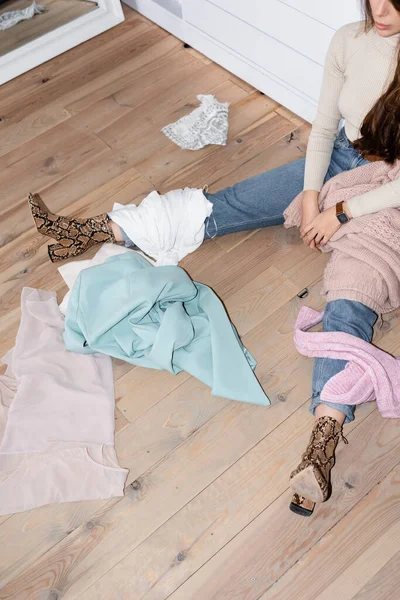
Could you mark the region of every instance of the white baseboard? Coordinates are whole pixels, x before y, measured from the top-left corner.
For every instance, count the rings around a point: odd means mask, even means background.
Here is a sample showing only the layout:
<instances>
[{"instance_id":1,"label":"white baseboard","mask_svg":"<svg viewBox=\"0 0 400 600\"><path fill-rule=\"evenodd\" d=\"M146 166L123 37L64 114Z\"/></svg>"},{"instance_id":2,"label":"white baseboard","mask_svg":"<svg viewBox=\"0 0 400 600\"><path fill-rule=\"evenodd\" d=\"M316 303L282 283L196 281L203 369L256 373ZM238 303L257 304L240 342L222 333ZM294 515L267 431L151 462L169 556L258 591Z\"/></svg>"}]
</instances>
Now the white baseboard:
<instances>
[{"instance_id":1,"label":"white baseboard","mask_svg":"<svg viewBox=\"0 0 400 600\"><path fill-rule=\"evenodd\" d=\"M128 5L197 50L204 54L215 62L300 116L310 122L314 120L316 109L316 102L295 89L289 84L225 46L190 24L184 21L152 0L122 0Z\"/></svg>"}]
</instances>

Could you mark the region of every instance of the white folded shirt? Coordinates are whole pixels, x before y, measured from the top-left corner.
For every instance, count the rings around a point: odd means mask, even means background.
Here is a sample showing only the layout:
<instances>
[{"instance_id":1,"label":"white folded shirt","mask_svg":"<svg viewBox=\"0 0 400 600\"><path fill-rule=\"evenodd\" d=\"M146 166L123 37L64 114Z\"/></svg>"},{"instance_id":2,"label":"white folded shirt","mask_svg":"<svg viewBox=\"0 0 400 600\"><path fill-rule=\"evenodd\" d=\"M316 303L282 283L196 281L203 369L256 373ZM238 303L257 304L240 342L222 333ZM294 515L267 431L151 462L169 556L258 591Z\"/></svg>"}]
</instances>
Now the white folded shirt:
<instances>
[{"instance_id":1,"label":"white folded shirt","mask_svg":"<svg viewBox=\"0 0 400 600\"><path fill-rule=\"evenodd\" d=\"M159 195L156 191L151 192L139 205L123 205L116 203L112 212L108 213L111 219L122 228L131 241L146 254L156 260L156 266L177 265L185 256L198 248L204 241L205 219L210 216L213 206L200 189L184 188L186 189L173 190L163 195Z\"/></svg>"}]
</instances>

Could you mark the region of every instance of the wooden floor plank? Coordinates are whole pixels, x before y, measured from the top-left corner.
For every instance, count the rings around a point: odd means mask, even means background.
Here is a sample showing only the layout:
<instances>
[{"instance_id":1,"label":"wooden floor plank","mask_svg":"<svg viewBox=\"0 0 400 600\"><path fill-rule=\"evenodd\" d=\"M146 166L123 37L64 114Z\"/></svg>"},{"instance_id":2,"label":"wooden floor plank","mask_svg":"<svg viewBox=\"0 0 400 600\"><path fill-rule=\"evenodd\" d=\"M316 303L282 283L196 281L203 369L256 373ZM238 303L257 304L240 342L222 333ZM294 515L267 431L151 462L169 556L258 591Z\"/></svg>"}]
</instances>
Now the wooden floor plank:
<instances>
[{"instance_id":1,"label":"wooden floor plank","mask_svg":"<svg viewBox=\"0 0 400 600\"><path fill-rule=\"evenodd\" d=\"M7 552L0 552L0 580L2 588L14 578L24 572L28 565L32 564L45 552L67 537L73 530L87 520L104 505L104 501L91 501L87 502L78 502L48 505L29 511L12 515L0 525L0 542L2 548L6 548ZM0 588L0 597L6 598L4 590Z\"/></svg>"},{"instance_id":2,"label":"wooden floor plank","mask_svg":"<svg viewBox=\"0 0 400 600\"><path fill-rule=\"evenodd\" d=\"M276 110L277 113L291 121L296 125L300 127L301 126L305 123L304 119L301 118L296 115L286 108L282 106L279 106Z\"/></svg>"},{"instance_id":3,"label":"wooden floor plank","mask_svg":"<svg viewBox=\"0 0 400 600\"><path fill-rule=\"evenodd\" d=\"M210 265L203 264L192 276L213 288L222 298L238 290L268 268L279 262L279 269L285 272L305 256L309 255L310 251L299 240L298 234L293 238L292 234L281 227L276 227L257 231L254 235L246 237L240 245L227 252L224 259L224 266L223 271L217 262Z\"/></svg>"},{"instance_id":4,"label":"wooden floor plank","mask_svg":"<svg viewBox=\"0 0 400 600\"><path fill-rule=\"evenodd\" d=\"M35 112L45 105L60 99L65 105L80 97L82 87L91 82L96 82L96 86L104 83L98 78L113 69L120 63L148 48L155 36L159 40L168 35L160 30L155 34L149 31L149 26L137 19L121 24L120 35L115 35L113 28L83 45L77 47L30 72L17 79L7 83L0 102L1 114L5 115L5 124L9 124L27 116L31 112Z\"/></svg>"},{"instance_id":5,"label":"wooden floor plank","mask_svg":"<svg viewBox=\"0 0 400 600\"><path fill-rule=\"evenodd\" d=\"M88 130L97 133L112 129L114 122L116 127L130 118L130 113L135 109L142 107L141 118L146 121L145 115L149 115L152 100L153 106L159 102L159 96L170 92L175 95L180 93L179 88L182 80L190 80L197 70L201 70L201 64L189 55L175 52L162 58L157 62L157 68L153 70L147 68L134 71L135 77L134 82L94 102L94 94L90 94L91 102L86 108L75 113L70 124L80 129ZM136 130L135 144L140 145L140 132L137 128L138 124L132 121L132 125ZM111 146L115 145L108 139L105 133L101 133L101 137ZM170 75L167 80L164 76L167 68ZM120 80L114 85L121 84Z\"/></svg>"},{"instance_id":6,"label":"wooden floor plank","mask_svg":"<svg viewBox=\"0 0 400 600\"><path fill-rule=\"evenodd\" d=\"M275 113L271 113L261 125L249 127L235 139L235 143L225 146L216 156L212 155L186 168L181 169L162 184L169 189L179 188L183 186L196 187L202 186L199 182L204 182L210 185L232 172L238 167L279 140L289 135L295 126L289 121Z\"/></svg>"},{"instance_id":7,"label":"wooden floor plank","mask_svg":"<svg viewBox=\"0 0 400 600\"><path fill-rule=\"evenodd\" d=\"M363 588L354 596L353 600L392 600L397 596L400 585L400 551L398 551L375 576L373 576Z\"/></svg>"},{"instance_id":8,"label":"wooden floor plank","mask_svg":"<svg viewBox=\"0 0 400 600\"><path fill-rule=\"evenodd\" d=\"M341 572L339 581L335 581L325 588L323 592L320 594L321 600L326 600L333 597L337 591L344 600L351 600L357 593L361 591L363 584L367 583L373 574L379 572L396 552L400 531L400 524L399 515L395 515L395 519L390 528L382 534L377 533L378 539L352 563L352 573L350 577L349 566ZM353 539L350 543L354 546Z\"/></svg>"},{"instance_id":9,"label":"wooden floor plank","mask_svg":"<svg viewBox=\"0 0 400 600\"><path fill-rule=\"evenodd\" d=\"M97 133L111 148L119 148L137 144L139 139L141 144L146 143L146 137L151 136L165 141L164 145L169 144L169 139L154 127L160 128L185 115L198 104L196 89L201 89L203 93L207 93L228 78L228 73L216 65L203 65L189 55L182 55L186 58L181 57L182 69L181 76L177 76L175 80L163 77L161 81L163 94L162 103L154 87L150 88L148 102L138 104L138 89L137 84L123 88L117 95L118 102L132 106L132 111L108 127L102 129ZM143 152L138 162L147 158L147 154ZM160 150L164 146L160 144L160 148L155 147L153 151Z\"/></svg>"},{"instance_id":10,"label":"wooden floor plank","mask_svg":"<svg viewBox=\"0 0 400 600\"><path fill-rule=\"evenodd\" d=\"M344 600L350 600L357 595L365 583L374 577L391 559L396 550L400 520L398 497L400 486L400 468L397 466L334 527L291 568L279 580L274 586L262 596L263 600L290 599L296 589L296 596L301 600L340 598ZM316 572L319 577L313 577ZM368 521L368 527L364 526Z\"/></svg>"},{"instance_id":11,"label":"wooden floor plank","mask_svg":"<svg viewBox=\"0 0 400 600\"><path fill-rule=\"evenodd\" d=\"M189 380L189 375L183 372L175 376L167 372L157 372L142 368L132 368L116 382L116 405L126 419L132 422L158 403L166 394L171 392L181 385L185 381Z\"/></svg>"},{"instance_id":12,"label":"wooden floor plank","mask_svg":"<svg viewBox=\"0 0 400 600\"><path fill-rule=\"evenodd\" d=\"M247 239L255 234L259 230L247 230L245 231L241 231L222 236L218 236L214 238L217 245L221 248L228 252L239 246L243 242Z\"/></svg>"},{"instance_id":13,"label":"wooden floor plank","mask_svg":"<svg viewBox=\"0 0 400 600\"><path fill-rule=\"evenodd\" d=\"M235 432L240 444L245 438L257 440L256 434L266 436L257 446L223 474L126 557L84 594L88 599L109 598L112 588L123 597L144 598L166 598L226 543L272 502L276 493L281 493L287 489L286 470L290 468L284 445L289 449L297 438L307 435L310 417L305 410L290 421L279 436L274 436L273 427L276 423L277 412L269 415L253 407L248 414L241 413L241 428ZM138 576L133 580L128 575L134 567ZM212 459L216 462L220 460L219 454ZM227 430L224 435L232 438ZM281 414L285 407L280 405ZM191 598L190 594L181 597Z\"/></svg>"},{"instance_id":14,"label":"wooden floor plank","mask_svg":"<svg viewBox=\"0 0 400 600\"><path fill-rule=\"evenodd\" d=\"M115 432L117 433L123 429L127 426L129 422L123 414L117 407L115 410Z\"/></svg>"},{"instance_id":15,"label":"wooden floor plank","mask_svg":"<svg viewBox=\"0 0 400 600\"><path fill-rule=\"evenodd\" d=\"M283 275L277 267L272 266L228 298L225 303L228 312L238 331L240 336L244 336L279 309L283 304L289 301L295 296L298 291L297 286L288 278Z\"/></svg>"},{"instance_id":16,"label":"wooden floor plank","mask_svg":"<svg viewBox=\"0 0 400 600\"><path fill-rule=\"evenodd\" d=\"M58 133L54 137L54 130L47 132L0 158L0 184L7 192L6 196L7 200L0 208L1 221L0 226L0 246L4 245L25 231L18 215L22 207L26 212L26 200L28 192L39 190L62 179L65 175L79 169L94 158L99 158L110 151L107 145L95 135L77 132L68 125L68 121L56 127ZM62 136L63 144L59 142L58 135Z\"/></svg>"},{"instance_id":17,"label":"wooden floor plank","mask_svg":"<svg viewBox=\"0 0 400 600\"><path fill-rule=\"evenodd\" d=\"M246 179L278 167L286 163L299 159L305 159L306 143L309 136L310 129L310 125L303 125L294 132L275 141L269 146L257 153L248 160L237 166L236 170L230 171L214 181L210 181L210 192L212 193Z\"/></svg>"},{"instance_id":18,"label":"wooden floor plank","mask_svg":"<svg viewBox=\"0 0 400 600\"><path fill-rule=\"evenodd\" d=\"M118 38L129 32L133 38L139 32L150 32L150 29L154 28L154 24L149 22L144 23L138 14L131 10L129 18L125 17L125 21L118 26L118 30L112 28L80 45L76 46L69 50L25 73L20 77L10 80L7 84L2 86L0 98L0 105L3 111L7 106L12 108L13 103L19 102L18 109L24 105L28 109L31 104L30 99L30 94L43 86L56 76L61 76L66 68L70 68L74 64L76 70L78 61L82 60L82 55L91 55L91 60L94 61L99 47L108 46L116 42ZM161 35L166 38L168 33L161 31ZM20 98L25 91L25 98ZM42 101L46 102L45 96ZM48 80L43 83L43 79Z\"/></svg>"},{"instance_id":19,"label":"wooden floor plank","mask_svg":"<svg viewBox=\"0 0 400 600\"><path fill-rule=\"evenodd\" d=\"M181 46L179 40L170 36L161 35L159 28L152 28L140 34L134 53L130 53L129 59L117 65L115 69L105 73L95 80L84 85L76 99L66 104L66 109L74 115L85 110L92 105L128 87L136 82L137 86L141 86L143 77L149 77L152 72L159 71L159 66L171 60ZM185 57L180 53L181 60L185 63ZM146 45L143 44L147 40Z\"/></svg>"},{"instance_id":20,"label":"wooden floor plank","mask_svg":"<svg viewBox=\"0 0 400 600\"><path fill-rule=\"evenodd\" d=\"M227 101L231 103L229 110L229 120L228 145L235 144L235 137L240 135L242 131L256 125L261 119L266 119L269 113L274 110L276 103L258 93L248 95L237 85L228 80L210 91L221 101ZM199 163L216 151L216 146L208 146L198 151L183 151L175 145L170 145L137 164L136 168L150 179L156 187L161 187L165 189L171 189L174 185L169 179L183 170L188 171L188 166ZM190 112L189 106L186 112Z\"/></svg>"},{"instance_id":21,"label":"wooden floor plank","mask_svg":"<svg viewBox=\"0 0 400 600\"><path fill-rule=\"evenodd\" d=\"M271 588L277 580L313 546L366 495L397 465L400 440L400 429L396 420L384 419L375 410L348 434L351 450L343 445L338 453L338 463L334 471L334 500L320 507L311 519L300 519L287 509L290 493L282 494L238 535L199 571L169 597L173 600L190 598L194 600L206 598L213 600L223 597L236 597L246 600L264 599L262 594ZM306 592L301 599L314 600L323 596L310 595ZM395 502L392 489L388 502L392 507L392 516ZM318 585L313 568L313 583L308 576L309 586ZM293 595L284 595L276 596L281 600L289 600ZM323 598L343 598L334 594ZM365 447L365 439L368 439L368 453ZM364 517L362 526L366 527ZM267 454L263 458L267 463Z\"/></svg>"},{"instance_id":22,"label":"wooden floor plank","mask_svg":"<svg viewBox=\"0 0 400 600\"><path fill-rule=\"evenodd\" d=\"M304 405L274 430L276 422L272 413L269 426L264 420L262 413L255 415L262 420L268 434L243 457L132 552L85 593L87 600L110 598L111 590L115 590L124 598L134 597L152 600L168 597L181 584L194 573L233 538L241 532L274 501L277 495L285 494L288 498L286 472L295 466L299 449L308 437L310 420L308 407ZM209 586L196 596L192 596L190 581L184 587L181 595L178 589L178 598L215 598L224 597L224 586L219 587L217 578L213 585L220 591L209 596ZM256 428L252 420L243 424L241 437L251 437ZM133 569L138 575L133 581L130 575ZM242 590L237 597L244 597ZM227 597L235 597L233 592Z\"/></svg>"},{"instance_id":23,"label":"wooden floor plank","mask_svg":"<svg viewBox=\"0 0 400 600\"><path fill-rule=\"evenodd\" d=\"M199 60L205 64L211 64L212 60L207 57L196 50L190 47L185 50L197 59ZM244 90L243 90L247 95L248 91Z\"/></svg>"},{"instance_id":24,"label":"wooden floor plank","mask_svg":"<svg viewBox=\"0 0 400 600\"><path fill-rule=\"evenodd\" d=\"M50 130L57 125L70 118L69 112L64 108L58 104L54 104L40 109L24 118L9 126L1 128L1 137L0 156L3 156L44 132Z\"/></svg>"}]
</instances>

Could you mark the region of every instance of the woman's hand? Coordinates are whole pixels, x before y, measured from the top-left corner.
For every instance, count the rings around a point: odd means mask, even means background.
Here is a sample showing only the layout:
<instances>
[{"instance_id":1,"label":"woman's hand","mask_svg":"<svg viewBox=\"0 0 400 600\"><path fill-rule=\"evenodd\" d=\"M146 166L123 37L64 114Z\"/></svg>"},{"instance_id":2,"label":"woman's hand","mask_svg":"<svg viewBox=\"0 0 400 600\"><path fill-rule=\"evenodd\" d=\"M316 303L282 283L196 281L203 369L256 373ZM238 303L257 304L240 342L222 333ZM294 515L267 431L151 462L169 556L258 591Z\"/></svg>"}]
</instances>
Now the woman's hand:
<instances>
[{"instance_id":1,"label":"woman's hand","mask_svg":"<svg viewBox=\"0 0 400 600\"><path fill-rule=\"evenodd\" d=\"M316 217L320 214L318 203L319 194L317 191L309 190L303 193L302 204L302 219L301 223L300 230L304 243L308 246L314 251L319 251L315 244L314 239L306 240L303 236L303 232L307 226L313 222Z\"/></svg>"},{"instance_id":2,"label":"woman's hand","mask_svg":"<svg viewBox=\"0 0 400 600\"><path fill-rule=\"evenodd\" d=\"M301 235L304 242L308 245L313 241L316 246L325 246L335 233L337 232L341 225L336 216L336 207L334 206L324 211L311 220L308 224L301 228Z\"/></svg>"}]
</instances>

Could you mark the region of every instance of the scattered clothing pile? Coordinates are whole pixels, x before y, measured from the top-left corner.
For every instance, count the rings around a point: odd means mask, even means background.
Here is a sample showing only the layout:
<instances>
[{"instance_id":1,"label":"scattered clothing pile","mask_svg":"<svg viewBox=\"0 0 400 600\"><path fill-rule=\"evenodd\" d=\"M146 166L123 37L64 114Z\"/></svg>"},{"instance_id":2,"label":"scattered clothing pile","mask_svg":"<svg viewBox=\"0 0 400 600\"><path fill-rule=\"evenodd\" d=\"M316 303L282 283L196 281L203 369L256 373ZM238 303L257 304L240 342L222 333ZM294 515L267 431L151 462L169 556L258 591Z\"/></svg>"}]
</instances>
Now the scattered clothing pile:
<instances>
[{"instance_id":1,"label":"scattered clothing pile","mask_svg":"<svg viewBox=\"0 0 400 600\"><path fill-rule=\"evenodd\" d=\"M114 446L114 394L111 355L144 367L167 370L174 374L185 370L209 386L214 395L267 406L271 404L253 373L256 362L242 344L219 299L207 286L193 282L183 270L176 266L154 267L150 260L138 252L112 244L104 244L93 259L65 264L58 269L71 289L58 307L55 293L28 288L22 291L22 316L15 346L4 358L7 368L6 374L0 377L0 514L15 513L51 503L95 499L105 499L123 495L128 470L119 467Z\"/></svg>"},{"instance_id":2,"label":"scattered clothing pile","mask_svg":"<svg viewBox=\"0 0 400 600\"><path fill-rule=\"evenodd\" d=\"M333 253L324 273L324 293L328 302L337 299L346 299L360 302L378 313L387 313L400 308L400 210L392 208L377 213L361 216L341 226L322 251ZM374 190L383 185L390 184L400 177L400 161L390 165L382 161L377 161L340 174L325 184L320 194L320 208L324 211L337 203ZM300 226L301 218L301 194L290 205L284 214L286 227ZM393 191L394 202L398 202L397 193Z\"/></svg>"},{"instance_id":3,"label":"scattered clothing pile","mask_svg":"<svg viewBox=\"0 0 400 600\"><path fill-rule=\"evenodd\" d=\"M58 306L55 292L24 288L21 300L22 315L15 346L3 359L7 366L6 374L0 377L0 514L8 514L31 509L49 503L110 498L123 495L124 486L128 471L119 466L114 447L114 391L111 359L103 354L78 355L67 351L63 340L64 320Z\"/></svg>"},{"instance_id":4,"label":"scattered clothing pile","mask_svg":"<svg viewBox=\"0 0 400 600\"><path fill-rule=\"evenodd\" d=\"M156 260L156 266L176 265L188 254L196 250L202 243L204 239L205 220L212 214L212 204L206 197L201 189L186 188L179 190L173 190L163 195L155 191L151 192L138 206L114 204L114 209L108 215L125 233L131 242L145 253Z\"/></svg>"},{"instance_id":5,"label":"scattered clothing pile","mask_svg":"<svg viewBox=\"0 0 400 600\"><path fill-rule=\"evenodd\" d=\"M269 401L253 373L256 363L250 353L245 349L220 300L209 287L192 281L182 268L174 266L154 267L142 256L131 249L121 253L119 248L118 255L107 258L106 262L81 270L75 281L69 300L66 314L64 339L67 349L73 352L85 354L100 352L139 366L168 371L175 375L184 370L208 385L216 396L263 405L269 405Z\"/></svg>"},{"instance_id":6,"label":"scattered clothing pile","mask_svg":"<svg viewBox=\"0 0 400 600\"><path fill-rule=\"evenodd\" d=\"M114 447L114 400L111 356L140 366L177 373L184 370L209 386L215 396L267 406L271 404L253 373L256 362L243 345L221 302L211 289L193 281L177 264L187 254L200 246L204 238L204 221L212 214L212 206L201 190L185 188L163 195L153 192L139 205L115 205L108 217L122 228L127 238L147 255L111 244L104 244L93 259L64 265L59 269L70 290L58 308L55 293L25 288L22 294L22 317L15 347L5 358L7 370L0 380L0 514L15 512L54 502L122 496L127 471L118 465ZM324 277L324 291L328 301L339 299L357 300L377 312L383 313L400 307L400 210L390 209L353 220L342 227L323 250L333 253ZM321 313L303 308L296 323L294 340L299 351L308 356L348 360L347 367L328 382L321 395L322 400L344 404L358 404L376 399L383 417L400 417L400 361L366 342L345 333L308 333L309 329L321 320ZM400 174L400 163L390 166L382 162L375 162L337 176L325 185L320 195L321 208L325 209L396 179ZM301 219L301 199L299 195L285 212L286 227L299 226ZM44 208L31 197L33 208L43 212Z\"/></svg>"}]
</instances>

